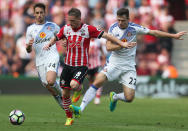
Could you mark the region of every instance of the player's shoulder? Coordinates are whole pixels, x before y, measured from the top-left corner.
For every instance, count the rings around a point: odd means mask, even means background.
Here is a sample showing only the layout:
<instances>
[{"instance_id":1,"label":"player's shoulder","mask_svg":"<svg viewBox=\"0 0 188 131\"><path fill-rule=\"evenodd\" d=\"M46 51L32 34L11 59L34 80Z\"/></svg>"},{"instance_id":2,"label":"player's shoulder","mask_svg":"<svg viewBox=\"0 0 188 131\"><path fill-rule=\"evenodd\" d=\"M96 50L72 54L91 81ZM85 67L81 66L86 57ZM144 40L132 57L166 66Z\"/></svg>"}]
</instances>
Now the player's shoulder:
<instances>
[{"instance_id":1,"label":"player's shoulder","mask_svg":"<svg viewBox=\"0 0 188 131\"><path fill-rule=\"evenodd\" d=\"M109 30L111 33L114 29L119 28L118 25L118 23L117 22L113 23L109 28Z\"/></svg>"},{"instance_id":2,"label":"player's shoulder","mask_svg":"<svg viewBox=\"0 0 188 131\"><path fill-rule=\"evenodd\" d=\"M137 24L130 22L129 21L129 26L128 26L130 30L136 30L137 32L141 32L139 31L144 32L148 32L149 30L149 29L138 24Z\"/></svg>"},{"instance_id":3,"label":"player's shoulder","mask_svg":"<svg viewBox=\"0 0 188 131\"><path fill-rule=\"evenodd\" d=\"M129 27L138 28L142 28L142 26L138 24L131 22L130 21L128 25Z\"/></svg>"},{"instance_id":4,"label":"player's shoulder","mask_svg":"<svg viewBox=\"0 0 188 131\"><path fill-rule=\"evenodd\" d=\"M59 27L56 23L48 21L44 24L46 25L50 25L57 26Z\"/></svg>"},{"instance_id":5,"label":"player's shoulder","mask_svg":"<svg viewBox=\"0 0 188 131\"><path fill-rule=\"evenodd\" d=\"M36 26L36 24L34 23L30 25L27 27L27 30L30 30Z\"/></svg>"},{"instance_id":6,"label":"player's shoulder","mask_svg":"<svg viewBox=\"0 0 188 131\"><path fill-rule=\"evenodd\" d=\"M27 33L28 32L29 33L30 31L30 33L37 28L36 24L34 23L30 25L26 28Z\"/></svg>"}]
</instances>

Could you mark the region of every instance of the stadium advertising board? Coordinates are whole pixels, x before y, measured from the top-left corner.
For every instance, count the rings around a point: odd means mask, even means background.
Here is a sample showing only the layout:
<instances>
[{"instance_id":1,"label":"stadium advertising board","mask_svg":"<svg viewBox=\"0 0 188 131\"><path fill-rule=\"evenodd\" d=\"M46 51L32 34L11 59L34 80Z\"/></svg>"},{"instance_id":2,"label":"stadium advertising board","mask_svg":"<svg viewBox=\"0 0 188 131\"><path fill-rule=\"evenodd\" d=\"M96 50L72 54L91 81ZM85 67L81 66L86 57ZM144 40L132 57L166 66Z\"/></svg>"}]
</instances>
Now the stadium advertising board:
<instances>
[{"instance_id":1,"label":"stadium advertising board","mask_svg":"<svg viewBox=\"0 0 188 131\"><path fill-rule=\"evenodd\" d=\"M150 77L138 77L137 81L136 96L137 97L146 97L144 96L160 98L164 97L168 98L169 97L171 97L188 96L188 83L187 79L183 78L175 79L165 79Z\"/></svg>"}]
</instances>

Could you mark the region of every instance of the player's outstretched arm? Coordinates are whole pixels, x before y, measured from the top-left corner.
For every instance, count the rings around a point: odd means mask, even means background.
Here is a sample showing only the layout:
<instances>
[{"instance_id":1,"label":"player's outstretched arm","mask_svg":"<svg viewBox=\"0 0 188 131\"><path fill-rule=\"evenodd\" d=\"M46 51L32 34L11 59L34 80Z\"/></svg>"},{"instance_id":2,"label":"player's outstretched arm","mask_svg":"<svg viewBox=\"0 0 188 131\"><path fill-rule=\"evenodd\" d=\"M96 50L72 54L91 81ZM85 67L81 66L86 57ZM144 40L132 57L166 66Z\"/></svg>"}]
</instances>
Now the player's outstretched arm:
<instances>
[{"instance_id":1,"label":"player's outstretched arm","mask_svg":"<svg viewBox=\"0 0 188 131\"><path fill-rule=\"evenodd\" d=\"M188 31L182 31L175 34L170 33L157 30L150 30L148 34L151 35L158 37L168 37L180 40L183 40L182 36L188 33L186 32Z\"/></svg>"},{"instance_id":2,"label":"player's outstretched arm","mask_svg":"<svg viewBox=\"0 0 188 131\"><path fill-rule=\"evenodd\" d=\"M34 39L29 40L29 42L30 43L26 44L26 50L29 54L32 50L32 46L34 42Z\"/></svg>"},{"instance_id":3,"label":"player's outstretched arm","mask_svg":"<svg viewBox=\"0 0 188 131\"><path fill-rule=\"evenodd\" d=\"M134 48L132 47L136 46L136 42L124 42L113 36L105 32L104 32L102 36L104 38L114 43L116 43L120 45L121 47L126 48Z\"/></svg>"},{"instance_id":4,"label":"player's outstretched arm","mask_svg":"<svg viewBox=\"0 0 188 131\"><path fill-rule=\"evenodd\" d=\"M51 38L48 44L43 47L44 50L49 50L52 45L54 45L57 39L55 36Z\"/></svg>"}]
</instances>

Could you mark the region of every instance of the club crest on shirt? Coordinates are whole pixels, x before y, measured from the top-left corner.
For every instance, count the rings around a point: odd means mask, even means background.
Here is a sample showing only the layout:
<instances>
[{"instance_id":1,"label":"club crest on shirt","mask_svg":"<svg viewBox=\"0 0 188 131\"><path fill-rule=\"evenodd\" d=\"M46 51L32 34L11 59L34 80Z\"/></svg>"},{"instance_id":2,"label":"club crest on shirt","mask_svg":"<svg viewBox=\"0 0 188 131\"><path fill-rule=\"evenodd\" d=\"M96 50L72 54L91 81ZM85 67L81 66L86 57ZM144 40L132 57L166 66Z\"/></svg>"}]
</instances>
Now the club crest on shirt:
<instances>
[{"instance_id":1,"label":"club crest on shirt","mask_svg":"<svg viewBox=\"0 0 188 131\"><path fill-rule=\"evenodd\" d=\"M40 38L44 38L46 35L46 33L42 32L39 34Z\"/></svg>"},{"instance_id":2,"label":"club crest on shirt","mask_svg":"<svg viewBox=\"0 0 188 131\"><path fill-rule=\"evenodd\" d=\"M82 29L79 31L81 32L81 36L84 36L85 35L85 31Z\"/></svg>"},{"instance_id":3,"label":"club crest on shirt","mask_svg":"<svg viewBox=\"0 0 188 131\"><path fill-rule=\"evenodd\" d=\"M120 41L127 42L127 39L123 38L125 39L123 39Z\"/></svg>"}]
</instances>

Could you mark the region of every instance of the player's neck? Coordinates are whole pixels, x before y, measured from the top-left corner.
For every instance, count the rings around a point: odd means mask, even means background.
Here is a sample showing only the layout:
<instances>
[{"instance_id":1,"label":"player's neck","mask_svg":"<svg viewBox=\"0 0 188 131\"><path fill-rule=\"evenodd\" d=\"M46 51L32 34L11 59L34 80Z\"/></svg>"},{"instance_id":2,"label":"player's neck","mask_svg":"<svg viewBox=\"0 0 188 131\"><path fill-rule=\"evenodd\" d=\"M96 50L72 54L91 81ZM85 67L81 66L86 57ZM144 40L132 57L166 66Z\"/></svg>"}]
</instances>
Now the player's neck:
<instances>
[{"instance_id":1,"label":"player's neck","mask_svg":"<svg viewBox=\"0 0 188 131\"><path fill-rule=\"evenodd\" d=\"M73 28L71 28L75 31L77 31L82 27L83 23L80 23L77 27Z\"/></svg>"},{"instance_id":2,"label":"player's neck","mask_svg":"<svg viewBox=\"0 0 188 131\"><path fill-rule=\"evenodd\" d=\"M124 27L118 27L123 30L127 28L128 26Z\"/></svg>"},{"instance_id":3,"label":"player's neck","mask_svg":"<svg viewBox=\"0 0 188 131\"><path fill-rule=\"evenodd\" d=\"M45 23L45 20L41 22L37 21L35 22L37 25L41 25Z\"/></svg>"}]
</instances>

